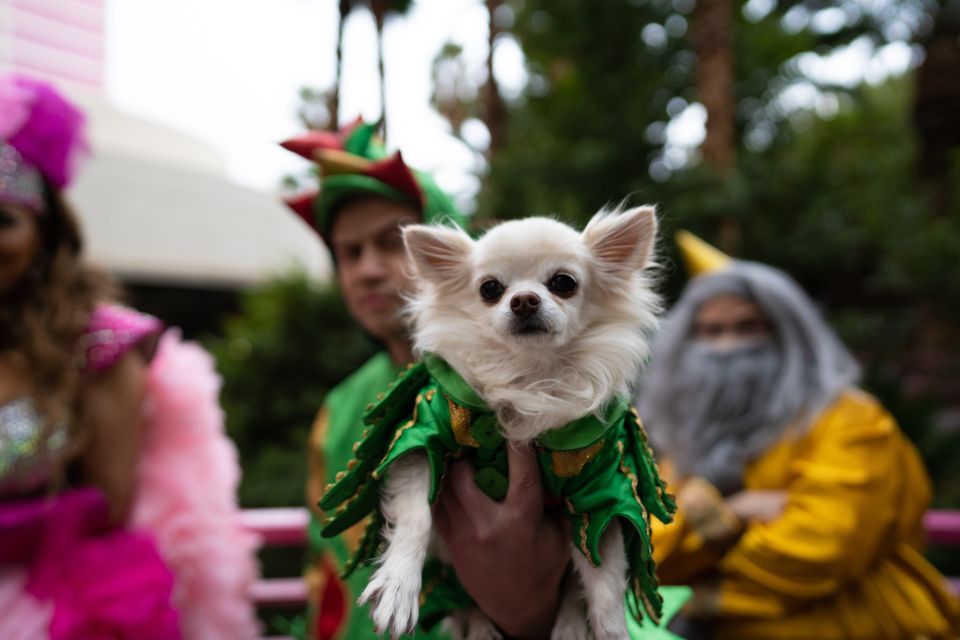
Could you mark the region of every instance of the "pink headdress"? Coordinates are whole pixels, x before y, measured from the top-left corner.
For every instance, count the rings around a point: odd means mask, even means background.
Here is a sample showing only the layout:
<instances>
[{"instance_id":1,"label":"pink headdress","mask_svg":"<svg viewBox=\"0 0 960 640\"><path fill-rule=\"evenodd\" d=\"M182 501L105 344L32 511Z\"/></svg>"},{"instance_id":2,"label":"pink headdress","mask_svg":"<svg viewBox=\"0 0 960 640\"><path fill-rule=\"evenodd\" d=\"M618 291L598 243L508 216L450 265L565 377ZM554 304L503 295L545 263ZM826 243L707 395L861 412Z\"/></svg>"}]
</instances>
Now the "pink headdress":
<instances>
[{"instance_id":1,"label":"pink headdress","mask_svg":"<svg viewBox=\"0 0 960 640\"><path fill-rule=\"evenodd\" d=\"M43 208L42 177L58 190L69 185L81 158L88 154L89 148L84 132L85 118L82 112L69 102L51 85L24 76L12 75L0 78L0 200L25 205L40 212Z\"/></svg>"}]
</instances>

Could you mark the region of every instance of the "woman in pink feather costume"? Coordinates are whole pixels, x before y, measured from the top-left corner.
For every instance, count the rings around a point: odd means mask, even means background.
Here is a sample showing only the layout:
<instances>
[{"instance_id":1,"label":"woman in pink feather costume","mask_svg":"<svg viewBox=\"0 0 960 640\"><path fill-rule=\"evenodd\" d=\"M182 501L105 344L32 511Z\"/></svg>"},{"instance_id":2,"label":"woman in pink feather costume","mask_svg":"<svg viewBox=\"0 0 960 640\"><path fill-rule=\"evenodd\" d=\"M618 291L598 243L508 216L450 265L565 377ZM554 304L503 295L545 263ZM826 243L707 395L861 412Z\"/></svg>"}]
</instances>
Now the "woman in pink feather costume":
<instances>
[{"instance_id":1,"label":"woman in pink feather costume","mask_svg":"<svg viewBox=\"0 0 960 640\"><path fill-rule=\"evenodd\" d=\"M226 436L218 396L220 381L207 354L152 317L110 303L110 283L82 261L82 240L76 221L60 196L87 147L83 134L83 115L50 86L21 76L0 78L0 638L71 640L226 640L254 638L260 633L248 592L256 574L254 538L240 526L235 496L239 473L236 451Z\"/></svg>"}]
</instances>

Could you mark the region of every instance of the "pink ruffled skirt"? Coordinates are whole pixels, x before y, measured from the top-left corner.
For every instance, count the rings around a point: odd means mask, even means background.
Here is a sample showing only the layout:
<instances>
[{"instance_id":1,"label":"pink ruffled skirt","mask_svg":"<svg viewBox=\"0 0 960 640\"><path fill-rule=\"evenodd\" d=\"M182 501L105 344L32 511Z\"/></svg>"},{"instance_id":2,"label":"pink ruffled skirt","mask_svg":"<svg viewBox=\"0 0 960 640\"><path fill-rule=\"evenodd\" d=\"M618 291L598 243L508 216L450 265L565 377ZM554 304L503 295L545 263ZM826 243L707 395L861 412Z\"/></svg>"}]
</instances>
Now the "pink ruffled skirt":
<instances>
[{"instance_id":1,"label":"pink ruffled skirt","mask_svg":"<svg viewBox=\"0 0 960 640\"><path fill-rule=\"evenodd\" d=\"M147 534L109 526L107 501L97 489L85 488L66 492L56 497L25 500L0 505L0 638L50 638L54 640L116 640L125 639L164 640L181 638L178 617L172 604L173 574L161 557L152 539Z\"/></svg>"}]
</instances>

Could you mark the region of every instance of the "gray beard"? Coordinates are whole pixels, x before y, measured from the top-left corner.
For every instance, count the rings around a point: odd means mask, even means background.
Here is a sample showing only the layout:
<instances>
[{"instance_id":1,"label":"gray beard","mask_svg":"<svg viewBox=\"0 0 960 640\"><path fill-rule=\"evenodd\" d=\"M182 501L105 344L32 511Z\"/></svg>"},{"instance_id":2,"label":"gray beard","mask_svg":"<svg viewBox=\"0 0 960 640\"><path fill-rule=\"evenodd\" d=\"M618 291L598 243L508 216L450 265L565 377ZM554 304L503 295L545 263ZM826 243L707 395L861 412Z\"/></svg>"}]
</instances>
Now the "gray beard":
<instances>
[{"instance_id":1,"label":"gray beard","mask_svg":"<svg viewBox=\"0 0 960 640\"><path fill-rule=\"evenodd\" d=\"M682 475L693 474L704 476L726 496L742 488L745 465L759 456L777 440L797 416L802 399L784 402L780 395L781 356L777 347L772 341L725 351L700 343L690 343L681 355L679 371L674 372L676 401L669 422L669 452Z\"/></svg>"}]
</instances>

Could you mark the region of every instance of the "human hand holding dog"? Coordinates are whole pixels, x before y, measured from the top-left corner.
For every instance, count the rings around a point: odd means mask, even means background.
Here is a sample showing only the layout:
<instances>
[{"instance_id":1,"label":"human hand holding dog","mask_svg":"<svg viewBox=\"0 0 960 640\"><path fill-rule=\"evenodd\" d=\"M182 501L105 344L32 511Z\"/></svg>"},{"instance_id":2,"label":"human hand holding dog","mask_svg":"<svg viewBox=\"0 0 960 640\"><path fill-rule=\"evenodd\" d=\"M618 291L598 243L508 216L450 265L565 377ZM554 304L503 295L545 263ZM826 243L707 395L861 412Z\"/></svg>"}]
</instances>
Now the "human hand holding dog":
<instances>
[{"instance_id":1,"label":"human hand holding dog","mask_svg":"<svg viewBox=\"0 0 960 640\"><path fill-rule=\"evenodd\" d=\"M569 526L564 519L554 519L544 512L544 495L536 455L532 450L508 446L509 488L506 497L499 503L491 499L475 485L473 465L463 460L453 463L434 510L435 525L448 548L459 580L483 612L511 637L522 638L549 637L561 598L561 585L569 558Z\"/></svg>"}]
</instances>

